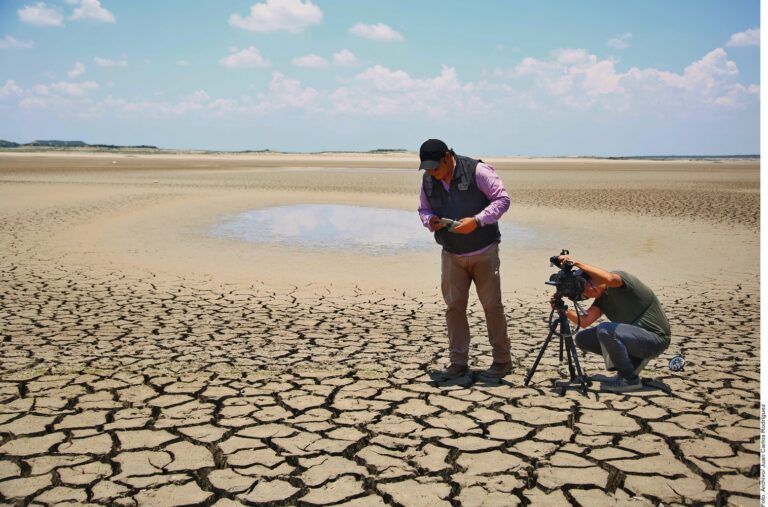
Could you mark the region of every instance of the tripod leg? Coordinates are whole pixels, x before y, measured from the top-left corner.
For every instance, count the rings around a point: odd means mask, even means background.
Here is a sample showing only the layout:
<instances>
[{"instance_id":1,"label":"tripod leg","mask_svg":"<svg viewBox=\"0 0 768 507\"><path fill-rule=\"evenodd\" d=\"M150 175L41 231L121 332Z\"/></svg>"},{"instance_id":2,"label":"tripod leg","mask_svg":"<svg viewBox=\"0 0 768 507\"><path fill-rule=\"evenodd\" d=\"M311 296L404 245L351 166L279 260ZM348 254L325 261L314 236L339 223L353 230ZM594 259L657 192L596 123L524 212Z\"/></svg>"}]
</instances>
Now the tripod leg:
<instances>
[{"instance_id":1,"label":"tripod leg","mask_svg":"<svg viewBox=\"0 0 768 507\"><path fill-rule=\"evenodd\" d=\"M528 385L535 372L542 357L555 331L556 323L551 326L549 333L540 349L538 354L533 364L526 374L524 385Z\"/></svg>"},{"instance_id":2,"label":"tripod leg","mask_svg":"<svg viewBox=\"0 0 768 507\"><path fill-rule=\"evenodd\" d=\"M565 342L565 349L567 357L569 372L571 381L575 378L573 365L571 345L572 344L571 335L571 328L566 316L564 313L559 317L560 335L560 359L562 363L564 340Z\"/></svg>"},{"instance_id":3,"label":"tripod leg","mask_svg":"<svg viewBox=\"0 0 768 507\"><path fill-rule=\"evenodd\" d=\"M569 364L571 368L571 379L575 378L579 381L581 393L586 394L587 391L586 379L581 368L578 358L577 352L574 341L571 336L566 336L566 344L569 351L570 351L569 356L573 358L573 366ZM573 377L573 368L575 365L576 375L577 376Z\"/></svg>"},{"instance_id":4,"label":"tripod leg","mask_svg":"<svg viewBox=\"0 0 768 507\"><path fill-rule=\"evenodd\" d=\"M566 343L566 349L567 357L569 372L569 377L572 381L575 377L571 347ZM568 341L569 338L564 339Z\"/></svg>"}]
</instances>

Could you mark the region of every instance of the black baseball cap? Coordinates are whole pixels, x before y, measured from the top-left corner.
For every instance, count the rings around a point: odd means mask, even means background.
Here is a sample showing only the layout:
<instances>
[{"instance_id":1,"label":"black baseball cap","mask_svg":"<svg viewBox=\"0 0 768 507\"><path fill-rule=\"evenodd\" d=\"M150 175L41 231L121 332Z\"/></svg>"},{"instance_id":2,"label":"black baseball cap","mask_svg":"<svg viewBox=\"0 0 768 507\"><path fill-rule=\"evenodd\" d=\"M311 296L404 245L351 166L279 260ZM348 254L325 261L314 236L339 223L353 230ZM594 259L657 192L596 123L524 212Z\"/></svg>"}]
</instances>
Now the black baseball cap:
<instances>
[{"instance_id":1,"label":"black baseball cap","mask_svg":"<svg viewBox=\"0 0 768 507\"><path fill-rule=\"evenodd\" d=\"M434 169L438 167L440 161L449 150L448 146L442 141L437 139L429 139L422 144L420 150L420 162L419 170Z\"/></svg>"}]
</instances>

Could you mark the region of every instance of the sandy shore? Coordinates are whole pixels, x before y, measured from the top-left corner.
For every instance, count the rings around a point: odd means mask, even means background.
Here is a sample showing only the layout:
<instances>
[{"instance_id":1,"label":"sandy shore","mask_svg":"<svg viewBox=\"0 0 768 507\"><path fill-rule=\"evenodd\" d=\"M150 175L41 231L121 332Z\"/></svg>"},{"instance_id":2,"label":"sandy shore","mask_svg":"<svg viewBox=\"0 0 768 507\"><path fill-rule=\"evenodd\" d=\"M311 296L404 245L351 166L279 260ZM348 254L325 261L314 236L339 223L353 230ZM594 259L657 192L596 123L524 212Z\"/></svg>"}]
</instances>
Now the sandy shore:
<instances>
[{"instance_id":1,"label":"sandy shore","mask_svg":"<svg viewBox=\"0 0 768 507\"><path fill-rule=\"evenodd\" d=\"M488 385L471 378L448 384L436 382L427 373L444 365L446 341L439 294L439 246L389 255L366 254L345 247L323 250L253 244L210 236L211 227L238 212L287 204L345 204L416 212L419 177L413 155L165 155L0 153L0 293L5 311L0 316L0 496L18 501L142 504L264 502L359 505L524 504L556 505L759 504L759 164L754 161L623 161L580 159L486 159L497 168L514 202L502 222L532 232L527 241L504 237L501 247L503 288L516 367L502 384ZM563 248L596 265L633 272L655 288L673 323L673 346L645 371L673 387L672 396L653 390L628 396L552 394L549 382L567 375L552 347L529 388L522 379L546 331L548 258ZM472 299L473 369L483 369L490 360L480 306ZM690 363L684 373L670 373L665 362L680 351ZM604 372L593 357L582 359L589 374Z\"/></svg>"}]
</instances>

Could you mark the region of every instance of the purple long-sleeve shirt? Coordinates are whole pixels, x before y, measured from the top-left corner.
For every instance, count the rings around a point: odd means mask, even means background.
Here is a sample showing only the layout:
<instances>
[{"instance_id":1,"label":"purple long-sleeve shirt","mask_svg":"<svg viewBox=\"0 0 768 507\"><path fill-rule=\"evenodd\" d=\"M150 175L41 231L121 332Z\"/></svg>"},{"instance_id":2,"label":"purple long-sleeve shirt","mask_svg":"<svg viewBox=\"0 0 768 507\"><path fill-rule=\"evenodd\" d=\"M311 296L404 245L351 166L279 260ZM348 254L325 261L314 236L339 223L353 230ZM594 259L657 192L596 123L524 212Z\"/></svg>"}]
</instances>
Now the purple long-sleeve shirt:
<instances>
[{"instance_id":1,"label":"purple long-sleeve shirt","mask_svg":"<svg viewBox=\"0 0 768 507\"><path fill-rule=\"evenodd\" d=\"M510 207L510 198L500 178L491 165L484 163L479 163L476 168L475 179L478 189L491 201L484 209L474 216L482 226L496 223ZM419 214L424 227L429 228L429 220L434 214L422 185L420 192ZM482 253L490 247L490 245L477 251L472 252L462 255L474 255ZM450 185L441 180L443 187L450 192Z\"/></svg>"}]
</instances>

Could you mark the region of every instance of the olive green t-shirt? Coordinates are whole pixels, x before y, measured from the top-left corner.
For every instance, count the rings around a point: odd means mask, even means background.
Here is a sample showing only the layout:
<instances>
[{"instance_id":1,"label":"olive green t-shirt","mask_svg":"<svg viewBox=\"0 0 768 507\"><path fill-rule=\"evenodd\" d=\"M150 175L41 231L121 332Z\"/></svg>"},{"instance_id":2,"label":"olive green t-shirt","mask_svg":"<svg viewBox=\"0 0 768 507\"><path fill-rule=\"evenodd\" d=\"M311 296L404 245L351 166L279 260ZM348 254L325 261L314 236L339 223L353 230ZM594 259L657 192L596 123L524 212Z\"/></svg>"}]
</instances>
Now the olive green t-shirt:
<instances>
[{"instance_id":1,"label":"olive green t-shirt","mask_svg":"<svg viewBox=\"0 0 768 507\"><path fill-rule=\"evenodd\" d=\"M669 346L671 333L669 323L658 299L651 289L634 276L623 271L612 271L623 279L624 286L617 288L608 288L599 298L595 299L593 305L601 309L606 317L613 322L635 325L652 332L663 338Z\"/></svg>"}]
</instances>

